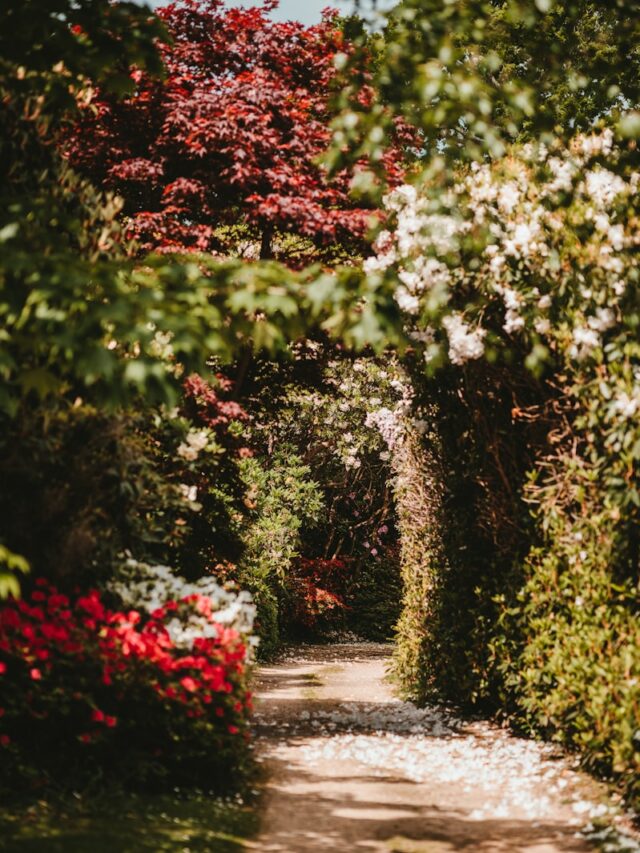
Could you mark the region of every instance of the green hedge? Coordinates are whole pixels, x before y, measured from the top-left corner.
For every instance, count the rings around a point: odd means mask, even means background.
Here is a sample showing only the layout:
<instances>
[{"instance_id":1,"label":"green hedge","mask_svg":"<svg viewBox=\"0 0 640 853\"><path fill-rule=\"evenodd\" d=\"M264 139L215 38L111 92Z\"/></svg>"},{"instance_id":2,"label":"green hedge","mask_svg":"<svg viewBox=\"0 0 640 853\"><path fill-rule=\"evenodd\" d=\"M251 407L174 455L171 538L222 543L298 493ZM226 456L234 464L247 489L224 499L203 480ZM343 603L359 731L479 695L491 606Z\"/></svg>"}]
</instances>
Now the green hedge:
<instances>
[{"instance_id":1,"label":"green hedge","mask_svg":"<svg viewBox=\"0 0 640 853\"><path fill-rule=\"evenodd\" d=\"M580 752L585 767L616 780L633 805L640 804L640 604L638 580L637 508L612 501L602 482L602 468L589 458L577 424L568 433L572 442L567 451L552 450L545 440L552 423L539 418L520 429L510 423L510 394L487 374L455 383L446 376L428 390L434 400L432 426L426 436L410 435L395 455L398 474L396 498L403 563L404 597L394 669L405 694L420 702L441 699L498 713L526 732L552 739ZM476 392L483 386L487 395L479 407Z\"/></svg>"}]
</instances>

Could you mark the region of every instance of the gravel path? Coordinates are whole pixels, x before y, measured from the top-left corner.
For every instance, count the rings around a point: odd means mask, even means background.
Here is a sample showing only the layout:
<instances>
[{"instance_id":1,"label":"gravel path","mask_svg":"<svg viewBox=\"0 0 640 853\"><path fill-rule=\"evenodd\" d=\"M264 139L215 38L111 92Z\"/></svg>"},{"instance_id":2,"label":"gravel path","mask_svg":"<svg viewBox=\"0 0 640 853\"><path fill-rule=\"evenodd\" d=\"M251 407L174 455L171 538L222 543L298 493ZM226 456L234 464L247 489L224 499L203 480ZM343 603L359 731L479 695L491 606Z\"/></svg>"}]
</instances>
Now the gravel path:
<instances>
[{"instance_id":1,"label":"gravel path","mask_svg":"<svg viewBox=\"0 0 640 853\"><path fill-rule=\"evenodd\" d=\"M421 709L397 699L385 679L390 647L373 643L301 647L276 664L263 667L258 674L256 726L260 756L266 764L267 778L261 834L247 848L269 853L384 851L390 853L445 853L460 850L476 853L580 853L594 849L579 831L592 819L608 811L602 788L576 771L552 747L515 737L488 722L465 722L443 707Z\"/></svg>"}]
</instances>

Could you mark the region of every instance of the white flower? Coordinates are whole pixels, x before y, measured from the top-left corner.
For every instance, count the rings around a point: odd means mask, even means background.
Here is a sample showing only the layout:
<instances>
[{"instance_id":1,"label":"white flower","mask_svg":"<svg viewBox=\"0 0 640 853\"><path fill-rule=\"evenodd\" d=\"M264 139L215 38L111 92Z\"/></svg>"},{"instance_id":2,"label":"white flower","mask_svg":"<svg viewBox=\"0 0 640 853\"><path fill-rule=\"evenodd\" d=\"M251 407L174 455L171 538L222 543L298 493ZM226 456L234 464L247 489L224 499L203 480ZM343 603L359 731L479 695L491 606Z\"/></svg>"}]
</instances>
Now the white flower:
<instances>
[{"instance_id":1,"label":"white flower","mask_svg":"<svg viewBox=\"0 0 640 853\"><path fill-rule=\"evenodd\" d=\"M599 168L587 173L585 189L586 193L592 200L597 207L604 208L610 206L617 196L622 193L627 189L627 184L622 178L606 169Z\"/></svg>"},{"instance_id":2,"label":"white flower","mask_svg":"<svg viewBox=\"0 0 640 853\"><path fill-rule=\"evenodd\" d=\"M549 294L545 294L541 296L537 303L537 307L541 310L546 310L551 306L552 302L551 296Z\"/></svg>"},{"instance_id":3,"label":"white flower","mask_svg":"<svg viewBox=\"0 0 640 853\"><path fill-rule=\"evenodd\" d=\"M401 185L395 189L384 198L384 202L387 209L397 212L407 205L415 204L417 197L417 193L415 187L411 185Z\"/></svg>"},{"instance_id":4,"label":"white flower","mask_svg":"<svg viewBox=\"0 0 640 853\"><path fill-rule=\"evenodd\" d=\"M590 328L582 327L578 327L573 330L573 343L569 349L570 356L578 360L582 360L589 356L593 351L601 345L601 340L598 332Z\"/></svg>"},{"instance_id":5,"label":"white flower","mask_svg":"<svg viewBox=\"0 0 640 853\"><path fill-rule=\"evenodd\" d=\"M394 296L401 310L409 314L417 314L420 306L419 299L414 295L405 287L401 286L396 289Z\"/></svg>"},{"instance_id":6,"label":"white flower","mask_svg":"<svg viewBox=\"0 0 640 853\"><path fill-rule=\"evenodd\" d=\"M484 345L483 340L487 332L479 326L473 330L462 320L462 314L452 313L443 319L442 323L447 333L449 341L449 358L453 364L459 365L471 360L480 358L484 353Z\"/></svg>"},{"instance_id":7,"label":"white flower","mask_svg":"<svg viewBox=\"0 0 640 853\"><path fill-rule=\"evenodd\" d=\"M154 335L150 348L153 355L160 359L169 360L173 357L174 351L171 342L173 338L173 332L164 332L157 330Z\"/></svg>"},{"instance_id":8,"label":"white flower","mask_svg":"<svg viewBox=\"0 0 640 853\"><path fill-rule=\"evenodd\" d=\"M502 186L498 193L498 205L501 211L507 215L511 214L520 201L520 191L516 181L510 181Z\"/></svg>"},{"instance_id":9,"label":"white flower","mask_svg":"<svg viewBox=\"0 0 640 853\"><path fill-rule=\"evenodd\" d=\"M613 134L610 128L606 128L602 134L595 134L588 136L582 136L578 138L578 146L582 153L588 158L595 157L602 153L606 155L611 153L613 146Z\"/></svg>"},{"instance_id":10,"label":"white flower","mask_svg":"<svg viewBox=\"0 0 640 853\"><path fill-rule=\"evenodd\" d=\"M625 419L633 417L640 407L640 389L635 388L633 395L623 392L617 396L613 402L612 407L613 412L618 414Z\"/></svg>"},{"instance_id":11,"label":"white flower","mask_svg":"<svg viewBox=\"0 0 640 853\"><path fill-rule=\"evenodd\" d=\"M391 410L387 407L381 407L381 408L366 415L365 426L369 428L373 427L377 428L389 450L393 450L396 445L403 435L404 428L400 412Z\"/></svg>"},{"instance_id":12,"label":"white flower","mask_svg":"<svg viewBox=\"0 0 640 853\"><path fill-rule=\"evenodd\" d=\"M384 271L396 261L396 257L394 252L387 252L369 256L363 263L363 269L367 274Z\"/></svg>"},{"instance_id":13,"label":"white flower","mask_svg":"<svg viewBox=\"0 0 640 853\"><path fill-rule=\"evenodd\" d=\"M534 322L534 328L537 333L541 335L547 335L551 330L551 325L550 321L546 318L537 318Z\"/></svg>"},{"instance_id":14,"label":"white flower","mask_svg":"<svg viewBox=\"0 0 640 853\"><path fill-rule=\"evenodd\" d=\"M177 452L181 457L189 461L194 461L202 450L206 447L209 441L209 434L207 430L190 430L186 437L186 442L182 442L178 447Z\"/></svg>"},{"instance_id":15,"label":"white flower","mask_svg":"<svg viewBox=\"0 0 640 853\"><path fill-rule=\"evenodd\" d=\"M524 327L525 321L520 312L520 308L523 300L521 296L512 288L495 283L494 288L502 297L506 308L505 319L503 326L504 331L508 334L512 334Z\"/></svg>"},{"instance_id":16,"label":"white flower","mask_svg":"<svg viewBox=\"0 0 640 853\"><path fill-rule=\"evenodd\" d=\"M197 499L197 493L198 491L196 486L182 483L179 485L179 489L182 496L185 500L194 503Z\"/></svg>"},{"instance_id":17,"label":"white flower","mask_svg":"<svg viewBox=\"0 0 640 853\"><path fill-rule=\"evenodd\" d=\"M557 192L570 192L573 185L573 180L576 170L576 166L571 160L563 160L557 156L549 159L548 164L553 175L553 180L547 184L547 190L552 193Z\"/></svg>"},{"instance_id":18,"label":"white flower","mask_svg":"<svg viewBox=\"0 0 640 853\"><path fill-rule=\"evenodd\" d=\"M505 253L516 257L520 256L525 257L529 256L537 248L537 244L534 239L539 233L539 226L537 222L533 221L527 223L523 222L519 223L513 231L512 237L504 241Z\"/></svg>"},{"instance_id":19,"label":"white flower","mask_svg":"<svg viewBox=\"0 0 640 853\"><path fill-rule=\"evenodd\" d=\"M615 313L609 308L598 308L595 315L589 318L587 322L590 328L598 332L602 332L606 331L614 326L616 321Z\"/></svg>"}]
</instances>

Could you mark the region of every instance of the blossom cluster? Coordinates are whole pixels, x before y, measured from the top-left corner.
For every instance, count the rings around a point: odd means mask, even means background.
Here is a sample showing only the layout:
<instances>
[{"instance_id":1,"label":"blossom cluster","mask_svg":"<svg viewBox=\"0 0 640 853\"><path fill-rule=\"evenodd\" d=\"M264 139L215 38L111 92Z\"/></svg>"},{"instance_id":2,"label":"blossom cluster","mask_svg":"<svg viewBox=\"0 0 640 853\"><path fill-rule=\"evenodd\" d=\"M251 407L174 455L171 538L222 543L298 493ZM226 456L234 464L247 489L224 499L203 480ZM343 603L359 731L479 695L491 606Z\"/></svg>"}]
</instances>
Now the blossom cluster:
<instances>
[{"instance_id":1,"label":"blossom cluster","mask_svg":"<svg viewBox=\"0 0 640 853\"><path fill-rule=\"evenodd\" d=\"M208 738L234 738L244 730L252 699L246 689L247 650L239 631L217 622L214 605L208 597L194 593L179 599L166 600L150 614L135 609L109 610L96 590L71 598L43 580L38 580L30 599L6 601L0 612L0 744L22 763L35 742L43 751L63 749L69 752L91 746L106 747L122 728L134 744L136 737L160 764L163 753L171 762L172 738L181 733L186 741L196 734L194 726L204 724ZM175 641L169 629L174 620L188 620L194 610L213 629L191 639L189 648Z\"/></svg>"},{"instance_id":2,"label":"blossom cluster","mask_svg":"<svg viewBox=\"0 0 640 853\"><path fill-rule=\"evenodd\" d=\"M152 565L129 558L108 583L107 589L118 598L123 607L136 609L151 614L162 609L167 601L181 601L194 600L208 602L206 608L191 608L179 616L173 610L173 615L165 621L165 626L174 644L179 647L190 648L201 637L214 638L220 625L237 632L247 646L256 646L259 640L253 633L256 610L250 592L222 587L213 576L206 576L192 583L175 573L169 566Z\"/></svg>"},{"instance_id":3,"label":"blossom cluster","mask_svg":"<svg viewBox=\"0 0 640 853\"><path fill-rule=\"evenodd\" d=\"M386 206L395 227L380 234L375 255L364 263L369 276L395 279L396 300L405 313L408 331L428 362L441 363L446 355L453 365L461 365L508 346L529 350L529 364L560 359L570 371L595 374L596 364L606 419L619 422L633 417L640 403L640 353L635 351L634 314L629 311L639 274L638 260L637 197L640 173L627 164L628 152L606 131L576 138L567 147L523 146L498 162L476 163L456 174L450 186L399 187L386 197Z\"/></svg>"}]
</instances>

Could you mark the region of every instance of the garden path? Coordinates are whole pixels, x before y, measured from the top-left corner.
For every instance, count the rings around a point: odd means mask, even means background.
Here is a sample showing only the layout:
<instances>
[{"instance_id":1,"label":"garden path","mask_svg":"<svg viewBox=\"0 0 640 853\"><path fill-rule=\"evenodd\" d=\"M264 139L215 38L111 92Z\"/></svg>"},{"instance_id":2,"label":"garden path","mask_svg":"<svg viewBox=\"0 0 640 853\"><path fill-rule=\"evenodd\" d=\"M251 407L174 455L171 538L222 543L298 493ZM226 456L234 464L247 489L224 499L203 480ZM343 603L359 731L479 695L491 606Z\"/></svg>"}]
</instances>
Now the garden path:
<instances>
[{"instance_id":1,"label":"garden path","mask_svg":"<svg viewBox=\"0 0 640 853\"><path fill-rule=\"evenodd\" d=\"M459 850L474 853L579 853L593 849L580 833L580 828L603 809L601 788L577 772L552 747L516 737L486 721L465 721L443 707L432 706L422 710L395 697L385 677L390 647L379 643L297 647L277 664L262 667L258 673L256 725L259 755L266 767L262 831L247 848L262 853L282 853L382 851L392 853L448 853Z\"/></svg>"}]
</instances>

